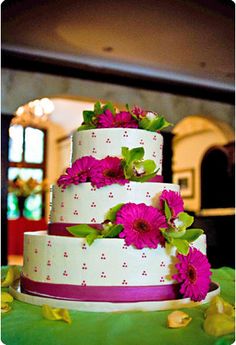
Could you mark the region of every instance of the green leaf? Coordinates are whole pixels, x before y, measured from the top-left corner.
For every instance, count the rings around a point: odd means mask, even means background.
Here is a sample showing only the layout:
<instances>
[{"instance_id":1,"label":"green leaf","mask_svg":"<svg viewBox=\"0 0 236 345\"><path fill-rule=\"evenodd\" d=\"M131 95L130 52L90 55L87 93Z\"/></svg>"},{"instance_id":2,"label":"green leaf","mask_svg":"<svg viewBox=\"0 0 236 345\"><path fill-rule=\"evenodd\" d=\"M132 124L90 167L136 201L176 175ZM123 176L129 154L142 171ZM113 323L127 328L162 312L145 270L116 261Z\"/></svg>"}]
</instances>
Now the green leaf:
<instances>
[{"instance_id":1,"label":"green leaf","mask_svg":"<svg viewBox=\"0 0 236 345\"><path fill-rule=\"evenodd\" d=\"M92 121L92 119L94 115L94 111L89 111L85 110L84 112L83 110L83 115L84 123L87 124L91 123Z\"/></svg>"},{"instance_id":2,"label":"green leaf","mask_svg":"<svg viewBox=\"0 0 236 345\"><path fill-rule=\"evenodd\" d=\"M134 161L138 161L143 159L144 155L145 151L144 153L144 148L142 147L136 147L138 148L134 148L129 151L129 159L128 163L130 163Z\"/></svg>"},{"instance_id":3,"label":"green leaf","mask_svg":"<svg viewBox=\"0 0 236 345\"><path fill-rule=\"evenodd\" d=\"M188 241L180 239L177 239L173 238L171 244L176 247L179 253L185 255L187 255L189 251L189 245Z\"/></svg>"},{"instance_id":4,"label":"green leaf","mask_svg":"<svg viewBox=\"0 0 236 345\"><path fill-rule=\"evenodd\" d=\"M76 225L68 227L66 227L67 231L71 233L73 235L77 237L85 237L90 234L98 234L99 232L99 231L95 229L88 225L84 224L79 224L81 225Z\"/></svg>"},{"instance_id":5,"label":"green leaf","mask_svg":"<svg viewBox=\"0 0 236 345\"><path fill-rule=\"evenodd\" d=\"M102 232L102 237L107 238L112 238L117 237L122 230L123 230L123 226L119 224L115 224L111 226L107 229Z\"/></svg>"},{"instance_id":6,"label":"green leaf","mask_svg":"<svg viewBox=\"0 0 236 345\"><path fill-rule=\"evenodd\" d=\"M171 220L172 214L167 202L165 200L164 203L164 209L166 218L169 222L170 218Z\"/></svg>"},{"instance_id":7,"label":"green leaf","mask_svg":"<svg viewBox=\"0 0 236 345\"><path fill-rule=\"evenodd\" d=\"M122 147L121 150L122 156L127 162L129 159L129 148L127 147Z\"/></svg>"},{"instance_id":8,"label":"green leaf","mask_svg":"<svg viewBox=\"0 0 236 345\"><path fill-rule=\"evenodd\" d=\"M153 119L151 120L146 117L140 120L139 123L139 127L145 129L145 130L154 131L154 132L159 131L173 124L165 120L163 116L158 115Z\"/></svg>"},{"instance_id":9,"label":"green leaf","mask_svg":"<svg viewBox=\"0 0 236 345\"><path fill-rule=\"evenodd\" d=\"M95 125L89 124L91 125L85 124L82 125L76 130L79 131L92 129L95 129L97 127Z\"/></svg>"},{"instance_id":10,"label":"green leaf","mask_svg":"<svg viewBox=\"0 0 236 345\"><path fill-rule=\"evenodd\" d=\"M91 233L86 236L86 240L89 246L93 243L95 239L103 237L100 235L99 234L98 230L97 233Z\"/></svg>"},{"instance_id":11,"label":"green leaf","mask_svg":"<svg viewBox=\"0 0 236 345\"><path fill-rule=\"evenodd\" d=\"M180 212L178 215L178 219L184 224L185 228L187 228L192 225L193 221L194 221L194 217L189 215L185 212Z\"/></svg>"},{"instance_id":12,"label":"green leaf","mask_svg":"<svg viewBox=\"0 0 236 345\"><path fill-rule=\"evenodd\" d=\"M186 229L181 230L177 229L169 229L168 233L171 238L181 238L181 240L186 232Z\"/></svg>"},{"instance_id":13,"label":"green leaf","mask_svg":"<svg viewBox=\"0 0 236 345\"><path fill-rule=\"evenodd\" d=\"M200 236L205 232L201 229L188 229L189 230L186 230L185 234L180 238L184 240L185 240L191 243L192 242L196 240L199 236Z\"/></svg>"},{"instance_id":14,"label":"green leaf","mask_svg":"<svg viewBox=\"0 0 236 345\"><path fill-rule=\"evenodd\" d=\"M103 112L106 110L110 110L113 115L115 115L116 111L114 105L110 102L109 102L103 106Z\"/></svg>"},{"instance_id":15,"label":"green leaf","mask_svg":"<svg viewBox=\"0 0 236 345\"><path fill-rule=\"evenodd\" d=\"M119 211L124 204L125 203L121 203L117 205L109 209L110 210L106 213L105 218L105 220L110 220L111 222L115 221L117 212Z\"/></svg>"},{"instance_id":16,"label":"green leaf","mask_svg":"<svg viewBox=\"0 0 236 345\"><path fill-rule=\"evenodd\" d=\"M103 113L103 110L100 102L98 100L94 105L94 113L95 115L99 115Z\"/></svg>"}]
</instances>

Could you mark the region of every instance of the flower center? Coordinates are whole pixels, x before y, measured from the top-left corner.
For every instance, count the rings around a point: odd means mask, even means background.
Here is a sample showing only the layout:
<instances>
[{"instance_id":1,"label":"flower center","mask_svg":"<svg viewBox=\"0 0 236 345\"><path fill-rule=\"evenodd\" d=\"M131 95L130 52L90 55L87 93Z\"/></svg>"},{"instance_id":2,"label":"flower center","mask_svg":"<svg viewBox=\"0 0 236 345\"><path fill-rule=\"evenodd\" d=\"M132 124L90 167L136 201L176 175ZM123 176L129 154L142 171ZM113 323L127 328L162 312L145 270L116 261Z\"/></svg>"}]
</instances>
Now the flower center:
<instances>
[{"instance_id":1,"label":"flower center","mask_svg":"<svg viewBox=\"0 0 236 345\"><path fill-rule=\"evenodd\" d=\"M188 277L191 283L195 283L195 282L197 278L196 270L192 265L188 265L188 273L187 271Z\"/></svg>"},{"instance_id":2,"label":"flower center","mask_svg":"<svg viewBox=\"0 0 236 345\"><path fill-rule=\"evenodd\" d=\"M103 171L103 175L106 177L112 178L116 177L117 173L117 172L111 169L107 169Z\"/></svg>"},{"instance_id":3,"label":"flower center","mask_svg":"<svg viewBox=\"0 0 236 345\"><path fill-rule=\"evenodd\" d=\"M134 221L133 226L135 230L141 233L144 233L150 231L150 227L147 221L146 221L142 219L138 219Z\"/></svg>"}]
</instances>

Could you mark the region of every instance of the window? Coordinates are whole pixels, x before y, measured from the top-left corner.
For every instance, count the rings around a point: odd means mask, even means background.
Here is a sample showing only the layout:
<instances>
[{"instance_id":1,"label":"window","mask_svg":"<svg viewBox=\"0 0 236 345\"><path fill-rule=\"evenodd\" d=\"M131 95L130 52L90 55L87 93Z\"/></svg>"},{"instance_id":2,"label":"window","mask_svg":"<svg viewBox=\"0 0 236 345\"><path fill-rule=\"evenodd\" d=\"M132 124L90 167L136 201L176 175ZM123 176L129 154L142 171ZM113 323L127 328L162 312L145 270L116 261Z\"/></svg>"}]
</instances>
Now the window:
<instances>
[{"instance_id":1,"label":"window","mask_svg":"<svg viewBox=\"0 0 236 345\"><path fill-rule=\"evenodd\" d=\"M30 127L25 127L18 125L12 125L9 129L9 157L8 180L13 181L18 178L23 181L27 181L31 178L40 183L45 177L45 166L46 138L46 130ZM44 215L44 197L43 193L33 194L29 195L28 190L24 197L25 200L23 212L23 216L29 219L38 220ZM20 215L19 202L17 193L13 192L8 192L8 219L17 219ZM23 192L19 192L20 195Z\"/></svg>"}]
</instances>

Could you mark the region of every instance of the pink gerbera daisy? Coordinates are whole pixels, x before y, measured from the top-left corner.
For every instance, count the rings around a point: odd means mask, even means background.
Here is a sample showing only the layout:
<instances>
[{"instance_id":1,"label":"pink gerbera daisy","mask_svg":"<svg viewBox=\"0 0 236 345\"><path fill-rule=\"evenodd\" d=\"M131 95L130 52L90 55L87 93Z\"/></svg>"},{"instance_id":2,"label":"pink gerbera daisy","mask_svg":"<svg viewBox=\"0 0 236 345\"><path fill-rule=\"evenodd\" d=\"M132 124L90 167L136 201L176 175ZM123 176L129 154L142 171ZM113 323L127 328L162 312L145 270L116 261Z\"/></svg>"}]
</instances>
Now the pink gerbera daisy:
<instances>
[{"instance_id":1,"label":"pink gerbera daisy","mask_svg":"<svg viewBox=\"0 0 236 345\"><path fill-rule=\"evenodd\" d=\"M138 124L137 122L132 116L129 112L121 112L117 114L113 115L110 110L106 110L104 113L98 116L98 123L97 121L98 128L138 128Z\"/></svg>"},{"instance_id":2,"label":"pink gerbera daisy","mask_svg":"<svg viewBox=\"0 0 236 345\"><path fill-rule=\"evenodd\" d=\"M145 117L147 112L142 109L141 107L135 106L132 108L132 113L138 117L138 118L142 118Z\"/></svg>"},{"instance_id":3,"label":"pink gerbera daisy","mask_svg":"<svg viewBox=\"0 0 236 345\"><path fill-rule=\"evenodd\" d=\"M105 110L105 112L104 113L99 115L98 118L97 127L100 128L112 128L114 127L114 123L115 117L110 110Z\"/></svg>"},{"instance_id":4,"label":"pink gerbera daisy","mask_svg":"<svg viewBox=\"0 0 236 345\"><path fill-rule=\"evenodd\" d=\"M173 218L177 217L179 213L184 211L184 205L183 200L180 194L180 193L169 190L164 190L161 195L159 201L160 199L160 206L161 210L164 210L164 201L166 201L171 211L172 215Z\"/></svg>"},{"instance_id":5,"label":"pink gerbera daisy","mask_svg":"<svg viewBox=\"0 0 236 345\"><path fill-rule=\"evenodd\" d=\"M199 301L203 300L206 296L209 290L210 284L210 278L211 274L210 269L210 265L207 259L206 255L202 254L200 251L195 248L190 248L188 255L177 254L177 258L179 259L179 263L175 265L178 271L179 272L171 277L179 283L181 283L180 293L185 297L190 297L191 300L195 301Z\"/></svg>"},{"instance_id":6,"label":"pink gerbera daisy","mask_svg":"<svg viewBox=\"0 0 236 345\"><path fill-rule=\"evenodd\" d=\"M120 159L116 157L109 157L109 156L99 161L97 161L94 167L91 172L91 183L97 187L98 188L108 185L114 184L116 183L122 185L129 182L127 179L125 179L123 168L121 164L121 159Z\"/></svg>"},{"instance_id":7,"label":"pink gerbera daisy","mask_svg":"<svg viewBox=\"0 0 236 345\"><path fill-rule=\"evenodd\" d=\"M123 112L125 111L118 113L115 118L115 127L130 128L138 128L138 122L132 116L129 112Z\"/></svg>"},{"instance_id":8,"label":"pink gerbera daisy","mask_svg":"<svg viewBox=\"0 0 236 345\"><path fill-rule=\"evenodd\" d=\"M145 247L153 248L157 248L158 244L164 245L164 239L159 229L167 227L166 220L159 210L151 206L148 206L143 203L139 204L131 203L127 203L117 212L116 219L116 224L120 224L123 225L123 231L119 235L119 237L124 238L127 245L134 245L136 248L141 249Z\"/></svg>"},{"instance_id":9,"label":"pink gerbera daisy","mask_svg":"<svg viewBox=\"0 0 236 345\"><path fill-rule=\"evenodd\" d=\"M90 181L90 173L94 166L96 162L95 158L91 156L85 156L79 159L78 159L73 163L71 167L66 169L66 174L60 176L60 177L57 182L59 186L63 186L61 187L66 188L68 185L73 184L77 185L82 182L86 182Z\"/></svg>"}]
</instances>

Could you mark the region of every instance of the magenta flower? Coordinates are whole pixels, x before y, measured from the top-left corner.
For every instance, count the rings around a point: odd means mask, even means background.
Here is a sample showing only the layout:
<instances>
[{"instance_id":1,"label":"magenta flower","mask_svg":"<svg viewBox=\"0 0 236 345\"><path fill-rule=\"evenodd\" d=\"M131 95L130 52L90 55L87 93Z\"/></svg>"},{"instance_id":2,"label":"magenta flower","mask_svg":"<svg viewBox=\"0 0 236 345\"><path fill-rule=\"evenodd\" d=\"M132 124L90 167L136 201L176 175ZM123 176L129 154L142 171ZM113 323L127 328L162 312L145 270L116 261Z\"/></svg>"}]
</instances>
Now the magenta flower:
<instances>
[{"instance_id":1,"label":"magenta flower","mask_svg":"<svg viewBox=\"0 0 236 345\"><path fill-rule=\"evenodd\" d=\"M127 203L117 212L116 217L116 224L120 224L123 225L123 231L119 235L119 237L124 238L127 245L134 245L137 249L141 249L145 247L153 248L157 248L158 244L164 245L165 240L160 231L160 228L167 228L166 219L159 210L151 206L148 206L143 203L139 204Z\"/></svg>"},{"instance_id":2,"label":"magenta flower","mask_svg":"<svg viewBox=\"0 0 236 345\"><path fill-rule=\"evenodd\" d=\"M114 123L115 117L110 110L104 110L106 111L102 114L98 116L98 120L97 125L98 128L112 128L114 127Z\"/></svg>"},{"instance_id":3,"label":"magenta flower","mask_svg":"<svg viewBox=\"0 0 236 345\"><path fill-rule=\"evenodd\" d=\"M132 113L138 117L138 118L142 118L145 117L147 112L142 109L141 107L135 106L134 106L132 110Z\"/></svg>"},{"instance_id":4,"label":"magenta flower","mask_svg":"<svg viewBox=\"0 0 236 345\"><path fill-rule=\"evenodd\" d=\"M166 201L171 211L172 215L173 218L177 217L179 213L184 211L184 205L183 200L180 194L180 193L169 190L170 191L164 190L161 195L159 201L160 199L160 206L161 210L164 210L164 201Z\"/></svg>"},{"instance_id":5,"label":"magenta flower","mask_svg":"<svg viewBox=\"0 0 236 345\"><path fill-rule=\"evenodd\" d=\"M185 256L180 254L176 255L180 262L175 265L178 271L179 272L171 277L179 283L181 283L180 293L185 297L190 297L191 300L195 301L199 301L204 300L209 290L210 284L210 278L211 274L210 269L210 265L207 259L206 255L202 254L200 251L195 248L190 248L188 255Z\"/></svg>"},{"instance_id":6,"label":"magenta flower","mask_svg":"<svg viewBox=\"0 0 236 345\"><path fill-rule=\"evenodd\" d=\"M99 161L97 161L95 165L91 171L91 181L92 185L94 185L98 188L100 188L107 185L111 185L116 183L122 185L129 182L127 179L125 179L123 168L121 164L121 159L120 159L116 157L109 157L109 156Z\"/></svg>"},{"instance_id":7,"label":"magenta flower","mask_svg":"<svg viewBox=\"0 0 236 345\"><path fill-rule=\"evenodd\" d=\"M96 163L96 159L94 157L90 156L85 156L79 159L78 159L73 163L71 167L66 169L66 174L60 176L60 177L57 182L58 186L63 186L61 187L66 188L68 185L73 184L78 185L79 183L86 182L90 181L90 175L91 171Z\"/></svg>"},{"instance_id":8,"label":"magenta flower","mask_svg":"<svg viewBox=\"0 0 236 345\"><path fill-rule=\"evenodd\" d=\"M128 112L123 111L119 113L118 113L115 118L115 127L130 128L138 128L138 123L135 118L133 118L131 114Z\"/></svg>"},{"instance_id":9,"label":"magenta flower","mask_svg":"<svg viewBox=\"0 0 236 345\"><path fill-rule=\"evenodd\" d=\"M98 116L98 120L97 124L98 128L138 128L138 124L137 122L132 116L129 112L121 112L117 114L113 115L110 110L106 110L104 113Z\"/></svg>"}]
</instances>

